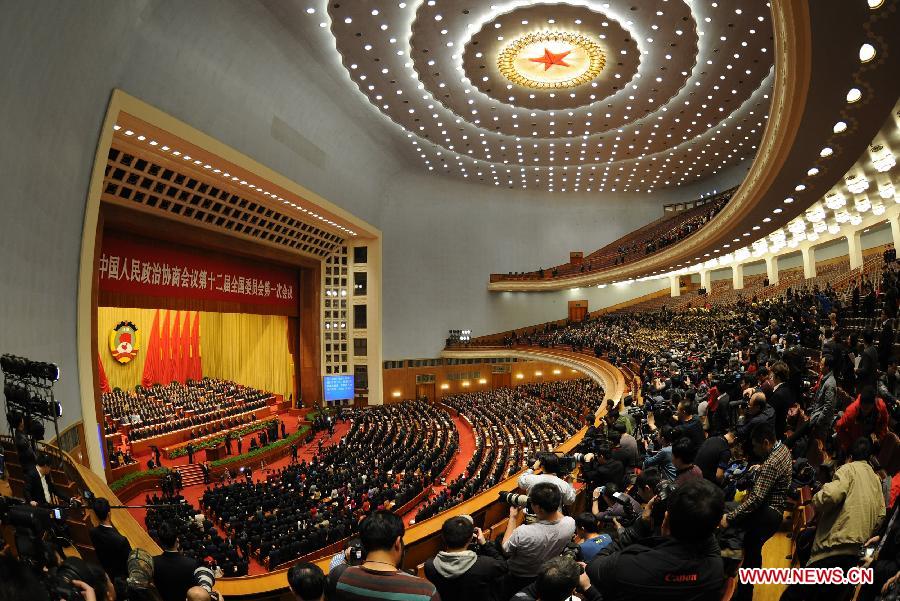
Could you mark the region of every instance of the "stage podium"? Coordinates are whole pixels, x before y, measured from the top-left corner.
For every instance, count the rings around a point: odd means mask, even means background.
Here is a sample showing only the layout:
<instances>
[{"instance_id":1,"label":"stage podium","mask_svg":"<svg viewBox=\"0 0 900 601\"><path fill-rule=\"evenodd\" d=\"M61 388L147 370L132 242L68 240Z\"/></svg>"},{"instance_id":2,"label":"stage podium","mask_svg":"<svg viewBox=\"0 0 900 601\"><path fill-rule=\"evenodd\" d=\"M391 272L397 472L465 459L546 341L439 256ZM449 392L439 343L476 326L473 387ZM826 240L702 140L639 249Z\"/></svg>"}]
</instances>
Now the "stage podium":
<instances>
[{"instance_id":1,"label":"stage podium","mask_svg":"<svg viewBox=\"0 0 900 601\"><path fill-rule=\"evenodd\" d=\"M211 462L216 461L225 457L226 456L226 452L224 444L221 444L214 447L208 448L205 450L206 456L206 461Z\"/></svg>"}]
</instances>

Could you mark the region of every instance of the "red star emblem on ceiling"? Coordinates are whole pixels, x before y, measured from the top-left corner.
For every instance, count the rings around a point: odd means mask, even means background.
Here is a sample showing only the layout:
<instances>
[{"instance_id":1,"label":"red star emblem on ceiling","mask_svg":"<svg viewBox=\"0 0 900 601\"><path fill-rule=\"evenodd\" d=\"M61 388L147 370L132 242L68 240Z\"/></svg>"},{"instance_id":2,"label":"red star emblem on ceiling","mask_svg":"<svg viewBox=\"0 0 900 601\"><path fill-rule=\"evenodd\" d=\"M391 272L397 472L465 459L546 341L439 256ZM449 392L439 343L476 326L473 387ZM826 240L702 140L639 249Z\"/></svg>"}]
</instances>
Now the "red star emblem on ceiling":
<instances>
[{"instance_id":1,"label":"red star emblem on ceiling","mask_svg":"<svg viewBox=\"0 0 900 601\"><path fill-rule=\"evenodd\" d=\"M571 51L567 51L559 53L554 53L545 48L543 57L530 58L527 60L544 64L544 70L547 71L550 67L555 65L568 67L570 65L563 60Z\"/></svg>"}]
</instances>

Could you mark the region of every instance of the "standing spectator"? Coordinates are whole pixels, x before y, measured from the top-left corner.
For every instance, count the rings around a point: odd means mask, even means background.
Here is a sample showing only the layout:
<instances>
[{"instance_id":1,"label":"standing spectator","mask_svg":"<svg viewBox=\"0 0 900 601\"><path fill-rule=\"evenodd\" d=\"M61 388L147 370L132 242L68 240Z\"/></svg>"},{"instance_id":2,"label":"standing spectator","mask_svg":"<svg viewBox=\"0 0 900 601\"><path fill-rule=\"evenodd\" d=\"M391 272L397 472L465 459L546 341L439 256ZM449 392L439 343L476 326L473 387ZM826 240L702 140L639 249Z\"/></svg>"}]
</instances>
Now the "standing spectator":
<instances>
[{"instance_id":1,"label":"standing spectator","mask_svg":"<svg viewBox=\"0 0 900 601\"><path fill-rule=\"evenodd\" d=\"M188 443L186 447L187 454L188 458L188 462L189 464L193 464L194 456L194 448L192 443Z\"/></svg>"},{"instance_id":2,"label":"standing spectator","mask_svg":"<svg viewBox=\"0 0 900 601\"><path fill-rule=\"evenodd\" d=\"M98 526L91 529L89 535L99 562L113 583L118 579L123 579L127 577L127 561L131 550L131 546L127 538L122 535L112 524L110 517L110 504L108 500L102 497L96 497L93 502L92 507L99 522Z\"/></svg>"},{"instance_id":3,"label":"standing spectator","mask_svg":"<svg viewBox=\"0 0 900 601\"><path fill-rule=\"evenodd\" d=\"M877 373L877 369L879 365L878 351L874 345L874 334L872 330L867 328L863 333L864 348L858 366L855 371L857 379L857 391L861 390L867 386L875 386Z\"/></svg>"},{"instance_id":4,"label":"standing spectator","mask_svg":"<svg viewBox=\"0 0 900 601\"><path fill-rule=\"evenodd\" d=\"M470 516L456 516L446 520L442 526L442 534L447 550L438 552L437 556L426 561L424 568L426 578L435 585L442 599L463 599L469 601L498 601L502 599L502 589L507 570L506 563L492 542L487 542L480 528L475 528ZM474 537L476 550L470 549Z\"/></svg>"},{"instance_id":5,"label":"standing spectator","mask_svg":"<svg viewBox=\"0 0 900 601\"><path fill-rule=\"evenodd\" d=\"M792 476L792 458L787 446L777 440L773 428L767 424L761 424L752 431L751 438L754 452L759 457L764 458L752 489L739 506L734 510L722 517L722 527L725 528L732 524L744 529L744 556L742 568L759 568L762 564L762 548L766 541L778 531L783 519L783 512L787 505L787 494ZM739 584L735 597L736 601L751 601L753 586L748 584Z\"/></svg>"},{"instance_id":6,"label":"standing spectator","mask_svg":"<svg viewBox=\"0 0 900 601\"><path fill-rule=\"evenodd\" d=\"M163 553L153 558L153 577L154 583L163 601L184 601L187 591L196 584L194 574L199 564L195 559L183 555L180 550L177 526L169 522L163 522L158 529L157 534Z\"/></svg>"},{"instance_id":7,"label":"standing spectator","mask_svg":"<svg viewBox=\"0 0 900 601\"><path fill-rule=\"evenodd\" d=\"M837 423L836 430L840 447L847 452L855 441L861 437L878 440L887 434L889 419L887 407L883 400L877 397L874 390L870 387L865 387L855 401L849 405Z\"/></svg>"},{"instance_id":8,"label":"standing spectator","mask_svg":"<svg viewBox=\"0 0 900 601\"><path fill-rule=\"evenodd\" d=\"M797 440L808 434L815 438L823 438L830 429L835 410L836 398L836 381L833 373L834 357L830 355L822 355L820 362L821 379L809 412L809 419L792 433L785 442L787 446L792 448Z\"/></svg>"},{"instance_id":9,"label":"standing spectator","mask_svg":"<svg viewBox=\"0 0 900 601\"><path fill-rule=\"evenodd\" d=\"M404 552L403 536L405 531L404 524L400 517L386 510L379 510L365 518L360 525L360 535L363 545L367 551L366 561L361 565L348 567L339 578L336 588L337 599L344 601L353 601L395 599L401 598L405 601L440 601L440 596L432 583L404 572L400 567Z\"/></svg>"},{"instance_id":10,"label":"standing spectator","mask_svg":"<svg viewBox=\"0 0 900 601\"><path fill-rule=\"evenodd\" d=\"M859 438L854 442L849 462L838 468L832 481L824 485L812 500L818 519L811 555L807 567L821 569L839 567L846 570L857 565L859 558L859 550L878 527L885 517L885 504L880 480L868 462L872 449L871 441L866 438ZM829 599L839 599L846 593L848 585L792 585L782 594L781 601L791 601Z\"/></svg>"},{"instance_id":11,"label":"standing spectator","mask_svg":"<svg viewBox=\"0 0 900 601\"><path fill-rule=\"evenodd\" d=\"M787 384L790 378L790 371L786 363L782 361L778 361L771 366L771 372L774 385L772 393L769 396L768 401L775 411L775 426L776 434L780 441L783 437L785 431L787 414L789 409L794 403L794 398L790 388Z\"/></svg>"},{"instance_id":12,"label":"standing spectator","mask_svg":"<svg viewBox=\"0 0 900 601\"><path fill-rule=\"evenodd\" d=\"M880 314L881 324L881 328L879 333L877 353L878 351L879 368L882 372L886 370L890 358L893 353L894 333L891 320L886 309L882 309Z\"/></svg>"}]
</instances>

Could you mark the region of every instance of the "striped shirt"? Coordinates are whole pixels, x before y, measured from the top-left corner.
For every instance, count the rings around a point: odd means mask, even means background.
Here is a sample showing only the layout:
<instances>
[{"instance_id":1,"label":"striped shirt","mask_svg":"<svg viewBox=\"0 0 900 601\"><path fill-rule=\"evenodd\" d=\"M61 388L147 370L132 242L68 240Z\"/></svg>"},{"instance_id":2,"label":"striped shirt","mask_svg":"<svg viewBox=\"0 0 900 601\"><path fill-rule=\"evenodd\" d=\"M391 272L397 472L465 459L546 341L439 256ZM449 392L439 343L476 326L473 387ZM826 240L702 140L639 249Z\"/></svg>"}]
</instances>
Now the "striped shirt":
<instances>
[{"instance_id":1,"label":"striped shirt","mask_svg":"<svg viewBox=\"0 0 900 601\"><path fill-rule=\"evenodd\" d=\"M779 512L783 512L787 506L787 495L792 477L792 457L789 449L779 441L762 464L751 491L740 505L727 516L729 522L749 515L763 506L767 506Z\"/></svg>"},{"instance_id":2,"label":"striped shirt","mask_svg":"<svg viewBox=\"0 0 900 601\"><path fill-rule=\"evenodd\" d=\"M346 569L339 579L336 588L338 594L337 598L342 601L382 600L395 601L440 601L440 597L434 585L428 581L408 574L401 571L387 572L367 569L361 566L354 566Z\"/></svg>"}]
</instances>

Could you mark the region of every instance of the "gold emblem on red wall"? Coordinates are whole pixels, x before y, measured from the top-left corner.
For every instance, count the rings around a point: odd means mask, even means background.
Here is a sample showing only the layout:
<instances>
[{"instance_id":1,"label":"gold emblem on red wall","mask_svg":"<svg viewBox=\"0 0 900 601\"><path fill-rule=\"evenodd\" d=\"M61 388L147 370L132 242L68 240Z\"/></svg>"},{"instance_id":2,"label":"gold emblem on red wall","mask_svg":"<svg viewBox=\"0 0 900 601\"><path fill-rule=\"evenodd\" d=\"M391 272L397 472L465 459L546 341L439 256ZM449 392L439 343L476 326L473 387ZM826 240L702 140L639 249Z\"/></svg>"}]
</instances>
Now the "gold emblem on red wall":
<instances>
[{"instance_id":1,"label":"gold emblem on red wall","mask_svg":"<svg viewBox=\"0 0 900 601\"><path fill-rule=\"evenodd\" d=\"M110 332L109 339L109 344L111 353L115 360L122 364L126 364L136 357L139 349L140 343L138 329L131 321L122 321Z\"/></svg>"}]
</instances>

